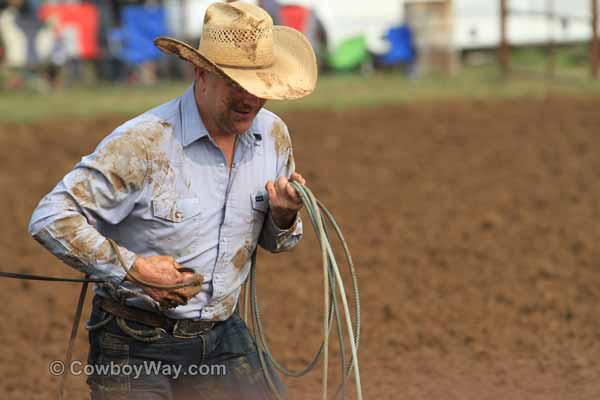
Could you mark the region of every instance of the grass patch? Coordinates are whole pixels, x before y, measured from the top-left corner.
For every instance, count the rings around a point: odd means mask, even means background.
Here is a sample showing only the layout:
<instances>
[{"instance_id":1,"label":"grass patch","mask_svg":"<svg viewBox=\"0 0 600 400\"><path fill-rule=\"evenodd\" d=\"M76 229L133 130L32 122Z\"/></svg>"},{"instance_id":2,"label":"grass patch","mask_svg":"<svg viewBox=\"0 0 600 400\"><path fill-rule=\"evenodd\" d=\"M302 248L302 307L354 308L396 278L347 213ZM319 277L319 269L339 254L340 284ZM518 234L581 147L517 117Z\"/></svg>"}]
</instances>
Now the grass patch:
<instances>
[{"instance_id":1,"label":"grass patch","mask_svg":"<svg viewBox=\"0 0 600 400\"><path fill-rule=\"evenodd\" d=\"M589 45L585 44L578 44L567 46L556 46L554 50L554 75L560 79L580 79L585 80L589 78L590 72ZM542 45L537 47L520 48L511 50L511 63L515 70L544 75L549 73L550 61L550 55L547 48Z\"/></svg>"},{"instance_id":2,"label":"grass patch","mask_svg":"<svg viewBox=\"0 0 600 400\"><path fill-rule=\"evenodd\" d=\"M397 72L377 73L366 77L356 74L323 75L314 94L303 99L284 102L273 101L268 103L267 107L277 112L301 109L329 108L340 109L351 107L368 107L425 100L521 98L525 97L542 98L548 95L595 96L600 94L600 83L589 80L586 75L566 80L543 80L541 74L536 77L517 75L507 80L503 79L495 66L468 67L455 77L449 78L431 76L418 79L409 79ZM188 87L189 83L177 82L165 82L151 87L131 87L111 85L88 87L75 87L52 93L42 94L31 91L9 92L0 92L0 122L33 122L42 120L91 117L105 115L134 115L178 96Z\"/></svg>"}]
</instances>

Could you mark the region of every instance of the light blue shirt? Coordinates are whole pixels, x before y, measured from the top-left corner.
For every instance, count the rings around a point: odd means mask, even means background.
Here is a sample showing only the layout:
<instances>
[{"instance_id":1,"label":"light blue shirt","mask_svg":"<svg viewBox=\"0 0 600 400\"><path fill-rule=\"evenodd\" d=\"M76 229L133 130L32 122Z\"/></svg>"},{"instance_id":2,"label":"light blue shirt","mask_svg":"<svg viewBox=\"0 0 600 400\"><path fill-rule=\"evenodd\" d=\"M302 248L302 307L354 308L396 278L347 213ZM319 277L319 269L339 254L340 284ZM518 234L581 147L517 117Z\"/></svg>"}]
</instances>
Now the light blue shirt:
<instances>
[{"instance_id":1,"label":"light blue shirt","mask_svg":"<svg viewBox=\"0 0 600 400\"><path fill-rule=\"evenodd\" d=\"M179 264L193 269L204 277L202 291L185 305L165 312L169 317L226 320L234 311L242 285L250 270L250 257L258 244L272 252L284 251L295 246L302 236L302 225L298 216L291 229L281 230L275 225L271 217L265 183L281 176L289 177L295 169L290 138L287 128L281 119L270 111L263 109L258 113L250 129L237 138L231 171L227 166L224 154L211 138L199 115L192 85L182 96L147 112L123 124L103 140L92 154L84 157L40 203L33 213L29 228L34 238L69 265L93 277L109 281L122 292L128 290L143 293L134 283L123 280L126 274L106 238L110 237L118 244L127 269L131 268L136 256L172 255ZM149 302L135 298L127 300L130 305L147 308ZM112 294L105 284L94 288L101 295Z\"/></svg>"}]
</instances>

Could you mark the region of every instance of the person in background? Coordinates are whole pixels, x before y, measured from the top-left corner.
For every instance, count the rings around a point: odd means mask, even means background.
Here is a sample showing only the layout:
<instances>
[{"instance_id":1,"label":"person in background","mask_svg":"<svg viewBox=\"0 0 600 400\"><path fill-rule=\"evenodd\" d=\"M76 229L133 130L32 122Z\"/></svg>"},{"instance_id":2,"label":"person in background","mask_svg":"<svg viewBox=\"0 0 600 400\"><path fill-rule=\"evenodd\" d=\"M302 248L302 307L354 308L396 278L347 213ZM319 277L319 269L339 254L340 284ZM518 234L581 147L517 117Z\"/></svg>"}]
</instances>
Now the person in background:
<instances>
[{"instance_id":1,"label":"person in background","mask_svg":"<svg viewBox=\"0 0 600 400\"><path fill-rule=\"evenodd\" d=\"M13 89L28 87L39 90L47 90L47 84L44 78L48 72L48 66L51 62L53 49L55 44L55 38L50 25L42 22L38 18L33 5L24 0L8 0L4 3L4 7L0 13L0 41L4 50L4 58L2 62L2 68L5 76L3 86Z\"/></svg>"},{"instance_id":2,"label":"person in background","mask_svg":"<svg viewBox=\"0 0 600 400\"><path fill-rule=\"evenodd\" d=\"M280 14L280 6L278 1L276 0L259 0L259 6L266 10L269 14L273 20L274 25L278 25L281 23Z\"/></svg>"}]
</instances>

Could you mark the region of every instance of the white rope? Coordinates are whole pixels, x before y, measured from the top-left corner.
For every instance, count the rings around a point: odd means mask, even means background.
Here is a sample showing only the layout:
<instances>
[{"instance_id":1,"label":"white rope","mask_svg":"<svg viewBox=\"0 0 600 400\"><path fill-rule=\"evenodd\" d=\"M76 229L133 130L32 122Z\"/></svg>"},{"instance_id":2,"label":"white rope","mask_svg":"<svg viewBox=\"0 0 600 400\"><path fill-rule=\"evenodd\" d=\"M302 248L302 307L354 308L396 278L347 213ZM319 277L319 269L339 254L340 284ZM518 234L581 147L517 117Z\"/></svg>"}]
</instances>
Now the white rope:
<instances>
[{"instance_id":1,"label":"white rope","mask_svg":"<svg viewBox=\"0 0 600 400\"><path fill-rule=\"evenodd\" d=\"M250 297L252 312L253 331L257 342L257 350L267 383L277 400L282 398L275 385L268 365L270 361L277 370L288 376L300 377L313 369L321 355L323 355L323 399L328 400L328 366L329 362L328 351L328 346L332 324L335 318L342 357L342 381L335 393L334 398L340 394L344 396L344 386L353 369L357 400L362 400L362 390L358 360L358 349L360 333L360 310L359 295L356 276L350 253L340 229L330 212L319 202L308 188L296 182L291 183L301 197L320 244L321 248L323 267L324 310L323 327L323 342L314 359L303 369L299 371L290 371L281 366L272 356L262 327L256 293L255 268L255 253L253 256L249 284L245 286L246 300ZM333 227L343 247L344 252L352 278L352 282L355 307L355 326L353 327L352 318L343 281L329 238L321 211L323 212ZM339 319L336 288L339 288L339 294L341 298L351 352L351 357L348 366L344 365L344 341L342 325Z\"/></svg>"}]
</instances>

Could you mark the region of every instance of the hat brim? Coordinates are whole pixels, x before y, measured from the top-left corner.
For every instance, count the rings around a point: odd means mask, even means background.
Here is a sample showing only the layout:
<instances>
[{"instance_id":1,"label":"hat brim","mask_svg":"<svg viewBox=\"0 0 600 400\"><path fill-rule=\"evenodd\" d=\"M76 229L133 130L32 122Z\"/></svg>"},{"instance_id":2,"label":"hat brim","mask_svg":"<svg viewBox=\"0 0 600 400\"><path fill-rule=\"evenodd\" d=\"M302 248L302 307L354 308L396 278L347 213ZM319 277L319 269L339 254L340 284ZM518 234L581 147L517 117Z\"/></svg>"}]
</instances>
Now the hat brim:
<instances>
[{"instance_id":1,"label":"hat brim","mask_svg":"<svg viewBox=\"0 0 600 400\"><path fill-rule=\"evenodd\" d=\"M233 80L248 92L260 98L276 100L297 99L310 94L315 88L318 73L316 59L313 49L304 35L295 29L283 26L273 26L273 44L274 62L272 66L261 68L238 68L216 64L198 50L187 43L168 37L160 37L154 40L154 44L163 52L175 55L197 66Z\"/></svg>"}]
</instances>

